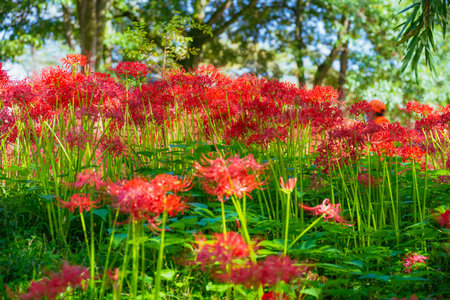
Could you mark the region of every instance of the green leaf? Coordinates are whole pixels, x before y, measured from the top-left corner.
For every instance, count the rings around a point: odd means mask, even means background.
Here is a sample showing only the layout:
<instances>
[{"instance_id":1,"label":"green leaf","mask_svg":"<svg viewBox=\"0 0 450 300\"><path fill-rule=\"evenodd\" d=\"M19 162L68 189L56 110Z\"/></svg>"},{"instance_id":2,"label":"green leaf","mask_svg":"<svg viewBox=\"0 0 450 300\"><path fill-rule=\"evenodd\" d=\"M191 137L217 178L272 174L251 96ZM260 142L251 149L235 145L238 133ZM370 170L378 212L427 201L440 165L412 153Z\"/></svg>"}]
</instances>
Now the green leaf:
<instances>
[{"instance_id":1,"label":"green leaf","mask_svg":"<svg viewBox=\"0 0 450 300\"><path fill-rule=\"evenodd\" d=\"M113 241L113 243L114 247L115 247L119 246L122 241L127 238L128 234L114 234Z\"/></svg>"},{"instance_id":2,"label":"green leaf","mask_svg":"<svg viewBox=\"0 0 450 300\"><path fill-rule=\"evenodd\" d=\"M301 294L304 294L312 296L316 298L317 299L318 299L320 295L322 290L319 288L307 288L309 289L305 289L301 291Z\"/></svg>"},{"instance_id":3,"label":"green leaf","mask_svg":"<svg viewBox=\"0 0 450 300\"><path fill-rule=\"evenodd\" d=\"M110 210L106 209L94 209L93 212L93 214L98 216L105 221L106 221L106 218L110 212Z\"/></svg>"},{"instance_id":4,"label":"green leaf","mask_svg":"<svg viewBox=\"0 0 450 300\"><path fill-rule=\"evenodd\" d=\"M370 273L358 277L358 279L376 279L382 281L389 282L389 281L391 277L387 275L382 275L374 273Z\"/></svg>"},{"instance_id":5,"label":"green leaf","mask_svg":"<svg viewBox=\"0 0 450 300\"><path fill-rule=\"evenodd\" d=\"M176 275L176 271L169 269L165 269L161 271L161 277L166 280L168 281L172 281L175 275Z\"/></svg>"}]
</instances>

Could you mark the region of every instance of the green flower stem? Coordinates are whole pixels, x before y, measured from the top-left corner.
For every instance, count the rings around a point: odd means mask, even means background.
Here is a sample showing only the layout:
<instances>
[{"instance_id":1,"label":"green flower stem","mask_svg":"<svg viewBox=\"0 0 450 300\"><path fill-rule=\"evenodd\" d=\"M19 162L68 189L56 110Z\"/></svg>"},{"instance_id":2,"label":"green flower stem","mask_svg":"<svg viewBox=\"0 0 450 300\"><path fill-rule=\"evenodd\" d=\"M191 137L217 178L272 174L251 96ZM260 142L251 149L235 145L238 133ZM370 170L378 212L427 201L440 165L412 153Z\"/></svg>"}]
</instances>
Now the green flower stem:
<instances>
[{"instance_id":1,"label":"green flower stem","mask_svg":"<svg viewBox=\"0 0 450 300\"><path fill-rule=\"evenodd\" d=\"M93 209L91 206L90 211L90 254L91 254L89 258L90 264L90 274L91 278L90 279L91 287L94 288L95 272L95 246L94 227L94 222ZM94 289L92 289L91 292L94 292Z\"/></svg>"},{"instance_id":2,"label":"green flower stem","mask_svg":"<svg viewBox=\"0 0 450 300\"><path fill-rule=\"evenodd\" d=\"M296 237L292 243L288 246L288 249L292 247L302 236L314 226L322 219L323 219L323 215L318 218L305 229L300 235Z\"/></svg>"},{"instance_id":3,"label":"green flower stem","mask_svg":"<svg viewBox=\"0 0 450 300\"><path fill-rule=\"evenodd\" d=\"M162 226L160 247L159 252L157 264L157 269L155 281L155 285L154 298L156 300L160 299L160 294L161 274L162 266L164 251L164 247L165 227L167 219L167 211L164 211L162 221Z\"/></svg>"},{"instance_id":4,"label":"green flower stem","mask_svg":"<svg viewBox=\"0 0 450 300\"><path fill-rule=\"evenodd\" d=\"M84 236L86 245L88 258L91 263L91 254L89 240L87 234L86 226L84 218L83 213L80 212L80 215L82 226ZM91 266L90 276L91 274L91 279L89 284L90 288L93 288L94 281L93 278L93 271Z\"/></svg>"},{"instance_id":5,"label":"green flower stem","mask_svg":"<svg viewBox=\"0 0 450 300\"><path fill-rule=\"evenodd\" d=\"M287 193L286 204L286 214L285 227L285 231L284 250L284 255L288 254L287 253L287 247L289 227L290 209L290 203L291 193Z\"/></svg>"},{"instance_id":6,"label":"green flower stem","mask_svg":"<svg viewBox=\"0 0 450 300\"><path fill-rule=\"evenodd\" d=\"M100 293L100 295L99 299L103 299L103 295L105 288L107 274L109 261L112 247L114 239L115 230L116 228L117 220L119 213L119 209L117 209L114 221L108 247L106 258L105 267Z\"/></svg>"},{"instance_id":7,"label":"green flower stem","mask_svg":"<svg viewBox=\"0 0 450 300\"><path fill-rule=\"evenodd\" d=\"M224 238L226 237L226 233L227 231L225 215L224 202L222 201L220 201L221 205L222 221L223 230Z\"/></svg>"}]
</instances>

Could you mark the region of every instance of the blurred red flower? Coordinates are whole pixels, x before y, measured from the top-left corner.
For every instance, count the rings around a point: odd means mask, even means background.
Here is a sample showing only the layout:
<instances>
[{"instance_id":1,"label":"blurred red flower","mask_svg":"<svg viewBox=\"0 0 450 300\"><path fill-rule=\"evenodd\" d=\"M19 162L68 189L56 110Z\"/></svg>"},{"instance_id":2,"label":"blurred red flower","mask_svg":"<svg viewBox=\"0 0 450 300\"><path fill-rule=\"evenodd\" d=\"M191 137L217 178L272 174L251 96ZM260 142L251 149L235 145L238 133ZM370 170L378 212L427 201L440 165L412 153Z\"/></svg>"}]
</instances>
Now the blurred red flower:
<instances>
[{"instance_id":1,"label":"blurred red flower","mask_svg":"<svg viewBox=\"0 0 450 300\"><path fill-rule=\"evenodd\" d=\"M62 63L67 67L73 67L73 68L81 66L86 66L87 62L87 57L83 55L79 54L67 54L66 57L61 59Z\"/></svg>"},{"instance_id":2,"label":"blurred red flower","mask_svg":"<svg viewBox=\"0 0 450 300\"><path fill-rule=\"evenodd\" d=\"M75 212L75 209L78 208L80 214L84 212L84 211L88 211L92 208L98 208L96 204L100 202L100 200L92 201L89 194L75 194L71 196L70 200L66 202L61 200L60 203L71 212Z\"/></svg>"},{"instance_id":3,"label":"blurred red flower","mask_svg":"<svg viewBox=\"0 0 450 300\"><path fill-rule=\"evenodd\" d=\"M140 78L142 78L146 76L148 72L148 67L144 64L140 62L119 62L114 70L115 71L117 75L122 75L134 77L135 79Z\"/></svg>"},{"instance_id":4,"label":"blurred red flower","mask_svg":"<svg viewBox=\"0 0 450 300\"><path fill-rule=\"evenodd\" d=\"M113 198L113 206L117 207L124 213L130 214L136 220L147 220L150 227L156 229L156 220L165 210L170 216L174 216L185 209L186 205L176 193L182 191L190 190L191 180L187 179L181 179L173 175L161 174L156 176L153 180L149 180L142 178L137 178L114 183L108 185L108 192Z\"/></svg>"},{"instance_id":5,"label":"blurred red flower","mask_svg":"<svg viewBox=\"0 0 450 300\"><path fill-rule=\"evenodd\" d=\"M431 106L422 104L415 100L412 101L406 104L406 111L409 113L414 112L418 114L420 114L425 117L429 115L433 112L433 108Z\"/></svg>"},{"instance_id":6,"label":"blurred red flower","mask_svg":"<svg viewBox=\"0 0 450 300\"><path fill-rule=\"evenodd\" d=\"M269 286L274 287L282 281L288 284L297 279L303 277L306 271L308 271L308 267L304 266L298 266L296 261L284 256L268 256L264 260L254 263L248 261L244 264L237 264L233 265L224 273L215 275L224 282L229 282L235 284L242 284L248 287Z\"/></svg>"},{"instance_id":7,"label":"blurred red flower","mask_svg":"<svg viewBox=\"0 0 450 300\"><path fill-rule=\"evenodd\" d=\"M247 259L250 253L249 246L241 235L236 232L229 231L225 234L221 233L217 233L213 234L213 238L211 240L207 240L205 236L201 235L195 236L197 255L196 262L201 264L203 267L214 264L218 261L220 269L224 270L237 259Z\"/></svg>"},{"instance_id":8,"label":"blurred red flower","mask_svg":"<svg viewBox=\"0 0 450 300\"><path fill-rule=\"evenodd\" d=\"M23 294L16 294L9 290L10 298L29 299L37 299L39 300L44 298L49 300L57 298L61 293L67 292L68 287L75 288L79 287L86 288L85 281L89 280L89 273L87 268L83 266L73 265L71 266L65 261L59 273L50 273L48 277L44 278L39 281L32 281L27 292Z\"/></svg>"},{"instance_id":9,"label":"blurred red flower","mask_svg":"<svg viewBox=\"0 0 450 300\"><path fill-rule=\"evenodd\" d=\"M442 229L445 225L446 228L450 228L450 209L446 209L444 212L440 213L439 212L433 215L435 219L441 226Z\"/></svg>"},{"instance_id":10,"label":"blurred red flower","mask_svg":"<svg viewBox=\"0 0 450 300\"><path fill-rule=\"evenodd\" d=\"M219 201L224 201L224 198L228 198L231 196L242 198L244 194L250 197L250 192L256 188L260 188L265 183L259 179L267 165L257 163L251 154L241 159L238 155L227 159L219 158L213 160L204 157L202 165L196 162L194 163L194 167L197 171L199 176L203 180L202 185L206 192L210 194L218 197Z\"/></svg>"},{"instance_id":11,"label":"blurred red flower","mask_svg":"<svg viewBox=\"0 0 450 300\"><path fill-rule=\"evenodd\" d=\"M408 254L402 260L403 263L402 263L405 268L404 272L407 273L411 273L412 271L412 267L418 268L417 264L425 264L425 259L426 261L429 257L423 255L419 255L418 253L413 252Z\"/></svg>"}]
</instances>

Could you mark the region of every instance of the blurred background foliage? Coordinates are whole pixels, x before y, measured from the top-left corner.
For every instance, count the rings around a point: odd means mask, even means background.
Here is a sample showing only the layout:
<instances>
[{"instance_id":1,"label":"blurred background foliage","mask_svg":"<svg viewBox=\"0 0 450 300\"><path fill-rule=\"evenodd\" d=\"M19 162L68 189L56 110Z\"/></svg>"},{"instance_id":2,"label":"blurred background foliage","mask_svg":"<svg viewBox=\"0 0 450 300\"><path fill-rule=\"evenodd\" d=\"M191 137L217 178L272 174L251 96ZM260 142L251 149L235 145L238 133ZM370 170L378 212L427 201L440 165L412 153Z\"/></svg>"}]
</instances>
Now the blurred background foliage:
<instances>
[{"instance_id":1,"label":"blurred background foliage","mask_svg":"<svg viewBox=\"0 0 450 300\"><path fill-rule=\"evenodd\" d=\"M201 63L209 63L223 68L225 72L240 74L250 72L276 79L285 80L310 87L314 85L329 85L342 90L341 99L350 104L358 100L378 98L388 103L388 116L394 121L398 119L397 108L414 99L436 106L448 105L450 97L449 47L445 34L448 6L446 0L392 1L388 0L146 0L2 0L0 5L0 60L13 79L29 75L47 65L56 64L66 53L82 53L89 56L93 67L101 71L116 62L129 59L126 50L133 46L129 38L129 32L140 27L140 37L150 42L152 60L161 59L168 32L174 28L182 38L171 42L187 47L191 55L175 56L181 66L189 69ZM185 27L173 25L174 15L177 25L187 23ZM405 67L402 74L402 61Z\"/></svg>"}]
</instances>

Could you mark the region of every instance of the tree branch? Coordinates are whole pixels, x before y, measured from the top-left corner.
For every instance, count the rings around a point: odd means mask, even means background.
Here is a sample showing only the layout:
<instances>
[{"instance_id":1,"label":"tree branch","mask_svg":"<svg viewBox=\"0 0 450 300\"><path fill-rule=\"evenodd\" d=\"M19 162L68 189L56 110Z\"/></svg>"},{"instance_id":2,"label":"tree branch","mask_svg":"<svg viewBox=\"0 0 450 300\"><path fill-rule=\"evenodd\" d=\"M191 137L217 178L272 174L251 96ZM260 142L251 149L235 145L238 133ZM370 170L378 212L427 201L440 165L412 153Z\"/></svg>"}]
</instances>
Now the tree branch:
<instances>
[{"instance_id":1,"label":"tree branch","mask_svg":"<svg viewBox=\"0 0 450 300\"><path fill-rule=\"evenodd\" d=\"M222 4L212 15L206 24L209 26L211 26L217 22L223 15L223 14L232 4L232 0L228 0Z\"/></svg>"},{"instance_id":2,"label":"tree branch","mask_svg":"<svg viewBox=\"0 0 450 300\"><path fill-rule=\"evenodd\" d=\"M249 10L255 6L257 4L258 0L252 0L247 6L235 14L226 22L221 26L213 30L213 36L217 36L224 32L229 26L235 22L238 18L244 14Z\"/></svg>"}]
</instances>

